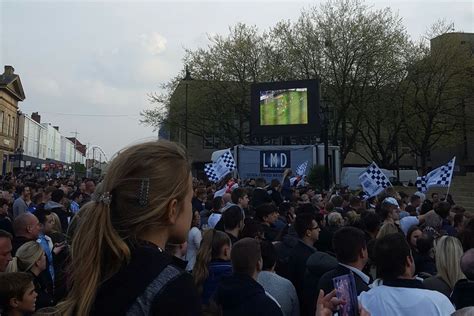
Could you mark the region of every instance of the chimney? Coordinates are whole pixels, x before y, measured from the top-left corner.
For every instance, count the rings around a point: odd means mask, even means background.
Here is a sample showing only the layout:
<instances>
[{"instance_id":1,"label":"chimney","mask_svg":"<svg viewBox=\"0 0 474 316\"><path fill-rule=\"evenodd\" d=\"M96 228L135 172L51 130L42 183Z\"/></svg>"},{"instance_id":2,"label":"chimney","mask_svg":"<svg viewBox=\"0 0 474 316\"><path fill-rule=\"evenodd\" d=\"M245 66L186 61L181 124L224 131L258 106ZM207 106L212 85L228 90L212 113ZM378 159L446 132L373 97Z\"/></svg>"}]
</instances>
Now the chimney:
<instances>
[{"instance_id":1,"label":"chimney","mask_svg":"<svg viewBox=\"0 0 474 316\"><path fill-rule=\"evenodd\" d=\"M41 122L41 117L38 112L34 112L31 114L31 118L35 121L40 124Z\"/></svg>"},{"instance_id":2,"label":"chimney","mask_svg":"<svg viewBox=\"0 0 474 316\"><path fill-rule=\"evenodd\" d=\"M53 128L57 130L59 133L59 126L53 126Z\"/></svg>"},{"instance_id":3,"label":"chimney","mask_svg":"<svg viewBox=\"0 0 474 316\"><path fill-rule=\"evenodd\" d=\"M13 75L14 73L14 69L13 67L9 65L5 65L4 70L4 75Z\"/></svg>"}]
</instances>

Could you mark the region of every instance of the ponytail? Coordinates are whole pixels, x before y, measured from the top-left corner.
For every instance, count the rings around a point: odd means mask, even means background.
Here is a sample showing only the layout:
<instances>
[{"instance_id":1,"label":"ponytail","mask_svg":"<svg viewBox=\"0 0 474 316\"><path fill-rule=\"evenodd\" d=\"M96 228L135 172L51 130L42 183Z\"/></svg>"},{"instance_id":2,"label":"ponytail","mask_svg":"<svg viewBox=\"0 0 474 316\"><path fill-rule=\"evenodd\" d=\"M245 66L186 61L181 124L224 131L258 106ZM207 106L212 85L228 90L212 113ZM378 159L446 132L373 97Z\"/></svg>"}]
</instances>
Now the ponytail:
<instances>
[{"instance_id":1,"label":"ponytail","mask_svg":"<svg viewBox=\"0 0 474 316\"><path fill-rule=\"evenodd\" d=\"M11 261L9 263L7 267L5 272L9 272L7 273L14 272L19 272L18 263L18 259L17 257L13 257Z\"/></svg>"},{"instance_id":2,"label":"ponytail","mask_svg":"<svg viewBox=\"0 0 474 316\"><path fill-rule=\"evenodd\" d=\"M231 244L230 240L226 233L214 229L210 229L205 231L196 257L196 262L194 266L193 273L193 278L199 292L202 293L202 289L204 281L208 278L209 274L208 266L210 262L214 259L218 258L221 252L223 246Z\"/></svg>"},{"instance_id":3,"label":"ponytail","mask_svg":"<svg viewBox=\"0 0 474 316\"><path fill-rule=\"evenodd\" d=\"M58 306L63 313L67 314L88 315L95 298L99 284L106 280L119 270L123 262L128 262L130 255L130 250L128 246L122 239L112 225L109 203L91 201L84 206L80 213L81 217L80 222L72 240L71 253L71 281L73 284L66 301Z\"/></svg>"}]
</instances>

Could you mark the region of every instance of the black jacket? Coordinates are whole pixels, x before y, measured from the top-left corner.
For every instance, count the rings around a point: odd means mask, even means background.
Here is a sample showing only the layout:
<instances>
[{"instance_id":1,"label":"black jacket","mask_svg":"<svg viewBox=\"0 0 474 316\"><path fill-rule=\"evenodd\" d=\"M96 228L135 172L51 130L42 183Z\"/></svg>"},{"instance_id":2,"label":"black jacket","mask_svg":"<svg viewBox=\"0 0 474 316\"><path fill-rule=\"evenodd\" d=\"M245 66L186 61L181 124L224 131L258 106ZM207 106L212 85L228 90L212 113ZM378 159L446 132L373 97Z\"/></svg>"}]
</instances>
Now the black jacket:
<instances>
[{"instance_id":1,"label":"black jacket","mask_svg":"<svg viewBox=\"0 0 474 316\"><path fill-rule=\"evenodd\" d=\"M150 293L153 288L153 282L160 278L160 273L170 268L178 269L181 273L169 279L157 294L151 297L150 311L149 315L179 315L188 316L201 315L201 307L198 293L191 276L175 265L172 257L161 251L155 246L150 243L143 243L132 250L130 263L124 267L99 287L90 315L125 315L137 302L137 298L141 298Z\"/></svg>"},{"instance_id":2,"label":"black jacket","mask_svg":"<svg viewBox=\"0 0 474 316\"><path fill-rule=\"evenodd\" d=\"M317 289L320 278L327 272L337 268L338 262L336 258L326 253L320 251L316 251L307 259L305 277L304 276L302 295L300 298L301 312L301 316L314 316L316 308L316 299L318 295Z\"/></svg>"},{"instance_id":3,"label":"black jacket","mask_svg":"<svg viewBox=\"0 0 474 316\"><path fill-rule=\"evenodd\" d=\"M222 278L221 282L217 290L215 297L215 301L221 308L224 316L276 316L283 315L281 309L274 300L267 296L264 289L259 283L249 276L235 273L231 276Z\"/></svg>"},{"instance_id":4,"label":"black jacket","mask_svg":"<svg viewBox=\"0 0 474 316\"><path fill-rule=\"evenodd\" d=\"M466 279L462 279L457 282L455 286L451 295L451 301L455 306L457 310L470 306L474 306L474 282Z\"/></svg>"},{"instance_id":5,"label":"black jacket","mask_svg":"<svg viewBox=\"0 0 474 316\"><path fill-rule=\"evenodd\" d=\"M350 274L350 269L347 268L339 264L337 268L326 273L322 276L318 284L318 288L317 293L321 288L325 294L331 292L334 288L333 282L333 278L344 275ZM364 282L364 280L358 275L355 273L353 273L357 292L357 295L364 291L368 291L369 289L368 284Z\"/></svg>"},{"instance_id":6,"label":"black jacket","mask_svg":"<svg viewBox=\"0 0 474 316\"><path fill-rule=\"evenodd\" d=\"M288 264L289 272L289 279L294 285L299 298L303 297L302 296L303 284L305 276L306 264L308 259L316 250L315 248L307 245L301 240L298 240L298 242L292 250L290 256Z\"/></svg>"}]
</instances>

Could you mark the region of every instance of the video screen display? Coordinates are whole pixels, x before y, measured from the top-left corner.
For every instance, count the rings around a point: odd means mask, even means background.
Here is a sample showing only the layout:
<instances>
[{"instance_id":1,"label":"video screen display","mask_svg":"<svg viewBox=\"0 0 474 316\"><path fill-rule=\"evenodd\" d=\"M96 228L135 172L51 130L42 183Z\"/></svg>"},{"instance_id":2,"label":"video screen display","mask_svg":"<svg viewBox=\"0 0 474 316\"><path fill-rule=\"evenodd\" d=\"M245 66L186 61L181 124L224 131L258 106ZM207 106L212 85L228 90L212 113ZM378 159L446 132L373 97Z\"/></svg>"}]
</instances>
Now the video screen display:
<instances>
[{"instance_id":1,"label":"video screen display","mask_svg":"<svg viewBox=\"0 0 474 316\"><path fill-rule=\"evenodd\" d=\"M307 88L294 88L292 89L286 89L274 90L260 91L260 125L264 126L287 125L301 125L308 124L308 97Z\"/></svg>"}]
</instances>

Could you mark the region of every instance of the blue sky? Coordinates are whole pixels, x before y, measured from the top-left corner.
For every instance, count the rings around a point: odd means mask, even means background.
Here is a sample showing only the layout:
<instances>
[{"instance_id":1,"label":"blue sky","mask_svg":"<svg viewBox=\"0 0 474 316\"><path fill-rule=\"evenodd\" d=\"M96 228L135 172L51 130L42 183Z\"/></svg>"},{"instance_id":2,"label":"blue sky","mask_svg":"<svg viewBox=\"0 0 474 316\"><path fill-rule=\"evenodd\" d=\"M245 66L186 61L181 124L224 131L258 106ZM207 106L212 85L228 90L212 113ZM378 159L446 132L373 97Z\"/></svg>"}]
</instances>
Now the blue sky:
<instances>
[{"instance_id":1,"label":"blue sky","mask_svg":"<svg viewBox=\"0 0 474 316\"><path fill-rule=\"evenodd\" d=\"M0 0L0 65L11 64L21 78L27 98L19 107L25 114L37 111L42 115L42 121L60 126L60 131L68 137L75 129L80 133L78 137L82 142L101 146L109 157L126 145L156 137L152 129L139 124L139 112L150 107L147 94L159 91L159 85L167 81L183 68L182 61L184 49L207 46L207 34L226 34L229 26L239 22L255 25L263 31L283 19L296 20L302 9L321 3L317 1L221 1L217 2L191 1L166 2L162 1L46 1ZM432 23L441 18L454 22L456 30L474 32L474 1L416 1L366 1L376 8L389 6L402 17L408 33L417 40ZM72 114L89 115L129 115L121 117L80 116Z\"/></svg>"}]
</instances>

